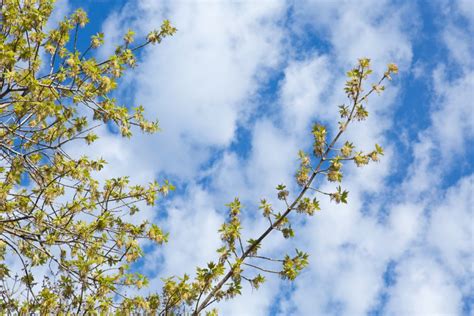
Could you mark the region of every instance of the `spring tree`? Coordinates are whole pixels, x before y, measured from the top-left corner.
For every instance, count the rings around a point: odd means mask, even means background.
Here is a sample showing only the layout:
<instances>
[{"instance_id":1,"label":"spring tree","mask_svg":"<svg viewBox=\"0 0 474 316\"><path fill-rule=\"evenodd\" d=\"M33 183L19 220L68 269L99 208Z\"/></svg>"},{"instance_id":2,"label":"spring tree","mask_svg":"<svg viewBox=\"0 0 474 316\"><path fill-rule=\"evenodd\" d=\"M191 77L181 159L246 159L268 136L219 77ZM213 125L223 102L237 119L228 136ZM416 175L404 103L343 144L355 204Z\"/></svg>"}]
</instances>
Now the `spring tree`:
<instances>
[{"instance_id":1,"label":"spring tree","mask_svg":"<svg viewBox=\"0 0 474 316\"><path fill-rule=\"evenodd\" d=\"M102 124L113 124L123 137L132 137L133 128L151 134L159 130L158 121L148 121L143 114L143 107L122 106L111 96L124 72L137 64L136 52L146 46L160 43L164 39L177 31L167 20L135 45L133 31L127 32L113 54L105 60L96 60L94 51L103 44L103 34L99 33L88 39L81 38L81 30L88 22L87 14L80 9L67 16L52 29L45 27L55 6L53 0L0 0L0 312L27 314L37 312L41 314L140 313L169 315L187 313L197 315L202 313L217 314L217 310L208 308L211 304L240 294L243 281L258 289L267 274L275 274L292 281L308 263L308 254L298 250L279 259L270 258L259 252L260 246L272 231L279 231L286 239L295 236L290 221L293 212L312 216L319 208L318 196L325 196L337 203L347 203L348 192L337 185L334 192L324 192L312 185L318 177L337 183L342 181L342 166L349 161L360 167L378 159L384 152L378 144L373 151L365 153L356 150L350 141L337 148L337 143L352 121L363 121L368 115L366 102L372 93L384 90L382 83L398 70L392 63L378 81L368 88L364 86L371 72L369 59L363 57L349 73L345 89L348 104L339 106L340 120L337 134L331 136L328 128L321 124L314 124L311 134L313 144L312 153L299 152L300 167L294 175L301 191L291 194L285 185L278 185L276 194L282 205L272 205L263 198L260 204L262 215L268 222L268 227L259 237L243 238L240 218L241 204L237 198L229 204L228 218L219 231L223 246L217 250L216 260L196 269L194 274L164 279L162 289L151 289L153 294L128 296L125 289L147 286L147 278L129 267L144 255L141 240L150 240L162 245L169 237L156 225L147 221L135 224L126 219L140 211L139 202L153 206L159 196L165 196L174 187L165 180L144 185L131 185L127 176L99 181L96 176L106 163L103 159L91 159L85 156L73 158L67 151L67 145L76 142L84 142L91 146L98 137L93 131ZM21 266L16 269L9 265L15 259ZM266 261L276 269L266 267Z\"/></svg>"}]
</instances>

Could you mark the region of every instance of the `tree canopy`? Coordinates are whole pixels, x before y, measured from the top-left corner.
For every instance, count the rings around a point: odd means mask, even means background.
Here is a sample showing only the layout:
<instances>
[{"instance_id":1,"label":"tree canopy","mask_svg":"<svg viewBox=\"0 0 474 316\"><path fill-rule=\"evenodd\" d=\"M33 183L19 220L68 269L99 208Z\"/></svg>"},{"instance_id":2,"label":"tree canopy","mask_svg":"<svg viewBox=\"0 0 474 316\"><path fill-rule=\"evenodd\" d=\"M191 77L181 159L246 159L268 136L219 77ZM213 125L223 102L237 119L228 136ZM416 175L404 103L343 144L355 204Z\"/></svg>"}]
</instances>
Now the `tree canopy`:
<instances>
[{"instance_id":1,"label":"tree canopy","mask_svg":"<svg viewBox=\"0 0 474 316\"><path fill-rule=\"evenodd\" d=\"M228 204L228 218L219 231L223 244L217 251L216 260L196 269L196 273L164 279L163 288L147 296L129 296L124 293L127 288L141 288L147 285L147 278L130 267L145 254L142 249L142 240L150 240L162 245L169 237L157 225L147 221L132 223L131 216L140 214L139 202L153 206L159 196L164 196L175 187L165 180L142 185L131 185L127 176L99 181L97 175L106 163L103 159L70 156L68 145L81 141L93 146L98 137L93 131L102 124L114 125L123 137L131 137L134 128L150 134L159 131L158 122L146 120L143 106L120 105L111 95L123 73L137 64L136 52L146 46L159 43L177 31L167 20L135 45L134 31L127 32L113 54L105 60L96 60L95 50L103 44L104 35L99 33L88 39L83 52L78 48L84 41L80 31L88 22L87 14L81 8L63 19L56 27L48 29L46 25L54 8L54 0L1 0L0 15L0 311L21 313L85 314L93 312L127 314L138 312L157 314L179 314L185 310L195 314L203 313L212 303L240 295L243 280L257 289L270 273L292 281L308 263L308 254L299 250L276 259L267 257L258 251L268 234L279 230L286 239L295 236L289 217L295 212L310 216L320 210L318 197L325 196L337 203L347 203L348 192L338 185L333 192L324 192L313 185L318 177L337 183L342 182L342 167L347 161L362 166L379 159L384 150L377 144L372 152L359 152L349 140L339 148L335 146L352 122L365 120L368 115L366 103L370 95L384 90L382 82L397 72L397 66L390 64L379 80L367 88L365 84L372 72L369 58L363 58L349 71L345 90L348 102L338 107L341 119L336 135L330 135L328 127L316 122L311 132L313 148L311 153L299 151L300 166L295 175L300 192L290 192L283 183L276 187L281 205L272 206L266 199L262 199L259 207L269 227L259 235L244 241L240 216L242 206L238 198ZM19 261L21 267L17 269L8 264ZM273 270L265 266L266 261L278 269Z\"/></svg>"}]
</instances>

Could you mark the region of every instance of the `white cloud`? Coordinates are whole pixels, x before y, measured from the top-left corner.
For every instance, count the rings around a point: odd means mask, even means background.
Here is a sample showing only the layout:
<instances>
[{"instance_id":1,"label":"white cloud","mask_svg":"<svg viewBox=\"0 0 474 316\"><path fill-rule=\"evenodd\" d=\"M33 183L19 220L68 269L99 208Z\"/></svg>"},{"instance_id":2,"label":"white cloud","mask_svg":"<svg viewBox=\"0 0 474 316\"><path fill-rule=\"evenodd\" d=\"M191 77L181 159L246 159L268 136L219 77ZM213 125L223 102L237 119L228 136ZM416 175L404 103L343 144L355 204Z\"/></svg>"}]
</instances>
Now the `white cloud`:
<instances>
[{"instance_id":1,"label":"white cloud","mask_svg":"<svg viewBox=\"0 0 474 316\"><path fill-rule=\"evenodd\" d=\"M473 191L473 186L474 176L472 175L462 179L447 191L442 203L433 208L430 218L430 226L427 232L426 242L438 252L442 262L446 266L450 273L454 275L458 281L466 283L465 285L469 287L469 281L474 275L473 267L472 266L474 249L473 238L473 212L472 205L474 204ZM471 291L468 287L466 290Z\"/></svg>"},{"instance_id":2,"label":"white cloud","mask_svg":"<svg viewBox=\"0 0 474 316\"><path fill-rule=\"evenodd\" d=\"M469 22L472 28L473 26L474 28L474 4L469 0L458 0L457 3L458 8L460 12Z\"/></svg>"},{"instance_id":3,"label":"white cloud","mask_svg":"<svg viewBox=\"0 0 474 316\"><path fill-rule=\"evenodd\" d=\"M152 1L140 1L128 5L135 10L124 10L119 16L114 15L104 24L105 32L119 33L123 27L123 20L140 17L138 27L140 31L153 29L158 24L156 20L163 17L163 11L179 30L173 38L165 40L161 45L146 50L141 65L128 80L136 87L135 99L137 103L146 104L149 115L160 119L164 131L152 141L157 145L149 150L148 156L153 156L156 148L170 155L161 155L153 159L158 170L166 171L179 176L192 177L202 163L208 160L211 148L227 146L232 142L238 122L253 106L251 100L258 87L258 83L265 77L268 68L277 65L281 57L281 46L282 30L277 24L284 11L282 3L264 4L208 2L204 4L177 2L162 5Z\"/></svg>"},{"instance_id":4,"label":"white cloud","mask_svg":"<svg viewBox=\"0 0 474 316\"><path fill-rule=\"evenodd\" d=\"M290 61L285 69L284 78L281 84L281 94L280 99L282 111L281 118L284 130L290 133L308 133L309 128L308 124L314 117L316 113L321 112L327 115L327 112L334 112L334 106L324 106L321 99L323 95L327 95L331 88L329 84L333 75L330 73L328 56L311 56L303 60L298 60Z\"/></svg>"},{"instance_id":5,"label":"white cloud","mask_svg":"<svg viewBox=\"0 0 474 316\"><path fill-rule=\"evenodd\" d=\"M208 193L197 187L194 187L182 197L173 200L173 205L167 208L167 218L163 220L160 225L165 231L170 233L169 241L164 247L158 247L153 253L148 253L145 257L145 262L144 266L153 274L159 273L156 277L154 285L158 288L160 287L155 283L161 283L160 277L167 276L182 276L185 272L191 274L195 272L195 267L200 266L204 266L210 261L215 259L216 255L215 250L220 247L220 241L218 230L225 219L216 210ZM162 256L165 260L165 264L161 265L156 260Z\"/></svg>"},{"instance_id":6,"label":"white cloud","mask_svg":"<svg viewBox=\"0 0 474 316\"><path fill-rule=\"evenodd\" d=\"M457 315L461 314L461 296L456 285L436 262L428 257L413 257L401 263L396 270L399 275L397 277L397 283L393 289L389 292L390 298L385 311L387 315Z\"/></svg>"},{"instance_id":7,"label":"white cloud","mask_svg":"<svg viewBox=\"0 0 474 316\"><path fill-rule=\"evenodd\" d=\"M463 76L455 80L448 80L444 78L445 74L445 69L441 68L436 71L434 75L435 89L439 102L439 109L432 114L433 125L432 130L436 135L443 157L444 158L453 158L457 154L464 154L466 151L466 141L474 137L474 127L473 118L474 120L472 101L474 98L474 72L468 72ZM451 163L451 159L447 160Z\"/></svg>"},{"instance_id":8,"label":"white cloud","mask_svg":"<svg viewBox=\"0 0 474 316\"><path fill-rule=\"evenodd\" d=\"M49 20L48 21L46 25L46 30L49 30L54 28L58 26L58 23L62 21L71 11L70 4L68 0L64 0L57 3L56 3Z\"/></svg>"},{"instance_id":9,"label":"white cloud","mask_svg":"<svg viewBox=\"0 0 474 316\"><path fill-rule=\"evenodd\" d=\"M412 56L411 47L405 28L417 26L412 18L414 11L406 4L401 6L388 1L346 1L308 0L302 6L300 2L294 5L297 18L303 19L301 26L308 26L320 34L328 35L334 53L343 69L351 66L358 57L371 57L375 60L376 69L380 70L389 61L398 63L404 70L409 64ZM305 28L301 32L308 32Z\"/></svg>"},{"instance_id":10,"label":"white cloud","mask_svg":"<svg viewBox=\"0 0 474 316\"><path fill-rule=\"evenodd\" d=\"M473 63L472 58L472 53L474 50L474 44L470 38L470 34L466 34L465 31L453 25L448 25L445 29L443 33L443 41L445 42L448 49L455 62L472 67Z\"/></svg>"},{"instance_id":11,"label":"white cloud","mask_svg":"<svg viewBox=\"0 0 474 316\"><path fill-rule=\"evenodd\" d=\"M298 149L297 145L292 138L268 120L259 120L252 129L253 133L251 141L251 152L248 158L243 160L236 154L232 152L226 152L221 160L217 162L214 169L209 175L212 179L211 186L216 192L218 196L227 196L229 200L236 195L240 196L246 201L254 203L263 197L276 196L274 189L278 183L291 183L292 174L288 172L296 167L297 163L297 158L296 153Z\"/></svg>"}]
</instances>

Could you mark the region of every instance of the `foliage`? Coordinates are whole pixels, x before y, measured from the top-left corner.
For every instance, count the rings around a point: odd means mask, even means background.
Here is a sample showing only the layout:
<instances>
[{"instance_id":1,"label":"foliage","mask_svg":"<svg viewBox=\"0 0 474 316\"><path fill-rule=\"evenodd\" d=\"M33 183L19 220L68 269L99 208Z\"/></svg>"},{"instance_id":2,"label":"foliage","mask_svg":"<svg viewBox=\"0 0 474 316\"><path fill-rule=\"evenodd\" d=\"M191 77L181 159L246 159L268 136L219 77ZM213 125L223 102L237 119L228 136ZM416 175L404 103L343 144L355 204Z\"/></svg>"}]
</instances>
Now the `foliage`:
<instances>
[{"instance_id":1,"label":"foliage","mask_svg":"<svg viewBox=\"0 0 474 316\"><path fill-rule=\"evenodd\" d=\"M139 202L153 205L158 195L165 195L174 187L166 181L147 185L131 185L127 176L98 182L97 175L106 162L85 157L70 157L66 146L79 140L91 144L98 138L93 129L102 124L110 124L117 127L123 137L131 137L133 126L149 134L158 131L158 123L145 120L142 106L132 109L118 105L111 95L124 71L136 65L136 51L146 45L160 43L162 39L175 33L176 29L165 20L159 30L149 33L144 42L134 46L134 34L131 30L125 34L123 42L107 60L99 61L88 55L103 44L103 33L94 35L84 52L78 50L79 31L88 21L86 13L80 9L59 23L57 28L46 30L46 24L53 8L53 0L2 0L0 17L0 311L5 312L55 314L119 313L178 314L188 311L197 316L215 302L241 294L243 280L256 289L264 282L266 274L276 274L285 279L294 280L308 263L309 255L299 250L275 260L259 253L261 244L271 232L280 231L286 239L295 236L289 216L295 212L311 216L320 210L318 195L326 196L336 203L347 203L348 193L338 185L333 192L324 192L312 185L324 177L330 182L341 183L343 164L352 161L359 167L378 160L383 151L380 145L367 154L357 150L349 140L340 148L334 147L351 122L367 119L367 99L374 91L378 93L384 90L382 83L398 70L392 63L378 82L365 92L364 85L372 71L369 59L364 58L349 72L345 90L349 104L339 106L341 120L336 134L331 138L326 126L317 122L312 128L313 153L298 152L300 166L294 177L300 189L294 197L284 183L277 186L277 196L283 206L273 206L263 198L259 207L269 227L258 236L243 242L241 218L242 206L238 198L228 204L229 212L228 218L219 231L222 242L215 261L197 269L194 277L188 276L164 278L162 291L148 296L126 296L123 289L147 286L147 277L133 271L130 266L143 255L141 240L151 240L161 245L168 236L157 226L147 222L132 224L131 216L140 211ZM22 265L21 271L13 271L5 262L16 256ZM214 316L218 311L212 310L206 313ZM36 271L43 271L38 281ZM268 268L266 262L276 269Z\"/></svg>"},{"instance_id":2,"label":"foliage","mask_svg":"<svg viewBox=\"0 0 474 316\"><path fill-rule=\"evenodd\" d=\"M103 34L94 35L84 52L78 51L79 31L89 21L84 10L78 10L60 22L57 28L46 30L46 24L53 8L53 0L30 1L5 0L1 2L0 25L0 259L0 309L4 311L18 311L22 313L45 312L106 310L115 304L112 296L123 286L142 287L146 282L144 277L129 271L130 265L142 256L139 239L148 239L160 244L168 238L158 227L147 222L133 224L126 218L138 211L137 202L153 205L158 194L165 194L173 187L168 184L130 185L127 177L109 179L101 184L95 176L107 162L83 157L74 158L68 155L66 148L69 143L83 141L90 145L98 138L93 129L101 124L116 125L124 137L131 137L133 125L145 132L152 133L158 131L158 123L145 120L142 107L136 107L133 111L116 103L110 96L123 72L136 64L135 50L146 45L157 43L176 31L166 20L160 30L151 32L143 43L133 47L133 32L126 33L124 41L107 60L99 61L89 55L103 43ZM9 255L18 256L23 268L18 276L6 263ZM46 279L40 276L41 284L36 287L38 267L48 270Z\"/></svg>"}]
</instances>

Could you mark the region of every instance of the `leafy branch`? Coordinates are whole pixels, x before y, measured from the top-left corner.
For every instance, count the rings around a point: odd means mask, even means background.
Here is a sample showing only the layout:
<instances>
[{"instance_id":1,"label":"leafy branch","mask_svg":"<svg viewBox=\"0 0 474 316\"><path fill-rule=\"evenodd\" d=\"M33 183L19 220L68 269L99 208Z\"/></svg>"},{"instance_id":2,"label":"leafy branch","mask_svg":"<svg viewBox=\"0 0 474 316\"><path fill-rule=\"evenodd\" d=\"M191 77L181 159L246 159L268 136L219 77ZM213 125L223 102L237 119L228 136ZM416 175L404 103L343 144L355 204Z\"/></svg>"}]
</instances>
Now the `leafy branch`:
<instances>
[{"instance_id":1,"label":"leafy branch","mask_svg":"<svg viewBox=\"0 0 474 316\"><path fill-rule=\"evenodd\" d=\"M273 215L275 219L263 233L257 238L252 240L247 248L235 261L231 268L213 287L203 301L196 305L193 315L197 315L210 305L213 299L218 297L224 286L232 278L235 285L241 281L235 277L236 272L240 270L241 265L250 265L244 262L250 257L254 257L259 247L267 236L274 230L281 230L285 237L293 236L291 228L288 224L288 216L294 211L311 215L320 208L317 200L310 201L305 195L311 189L321 192L311 187L317 176L323 173L322 167L329 161L330 165L326 174L329 181L341 182L342 178L341 168L343 160L355 160L357 166L368 163L369 159L377 161L379 155L383 154L382 148L377 144L375 150L367 155L360 153L348 159L353 148L352 144L347 142L339 152L344 158L337 154L331 158L335 145L350 124L354 119L359 121L367 119L368 113L362 104L374 91L379 92L384 89L382 82L386 79L391 79L390 75L399 71L393 63L389 65L387 70L379 81L367 93L363 95L363 83L372 72L369 58L359 59L359 65L348 73L349 79L346 84L345 91L352 105L348 108L343 105L340 114L345 121L339 123L339 131L329 143L326 142L326 128L316 123L313 128L314 144L314 154L319 160L315 166L310 167L310 158L300 151L301 168L296 175L296 179L301 189L294 201L288 202L288 192L283 184L278 186L278 198L285 201L287 206L282 214L274 214L271 210L271 206L263 199L260 208L264 210L264 216L268 218ZM307 264L308 255L297 250L297 257L291 258L287 255L283 263L284 267L281 273L282 276L292 280ZM347 203L348 192L341 190L340 185L335 193L323 193L330 196L333 201ZM239 213L232 210L234 208L241 205L237 200L231 205L231 222L236 220L232 216ZM228 242L228 248L232 249L233 245L224 236L223 240ZM238 234L239 227L233 232ZM308 170L312 170L309 176ZM284 229L290 229L290 233Z\"/></svg>"}]
</instances>

